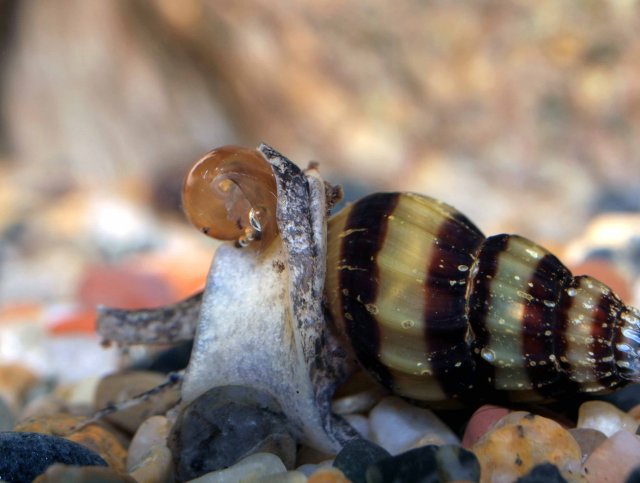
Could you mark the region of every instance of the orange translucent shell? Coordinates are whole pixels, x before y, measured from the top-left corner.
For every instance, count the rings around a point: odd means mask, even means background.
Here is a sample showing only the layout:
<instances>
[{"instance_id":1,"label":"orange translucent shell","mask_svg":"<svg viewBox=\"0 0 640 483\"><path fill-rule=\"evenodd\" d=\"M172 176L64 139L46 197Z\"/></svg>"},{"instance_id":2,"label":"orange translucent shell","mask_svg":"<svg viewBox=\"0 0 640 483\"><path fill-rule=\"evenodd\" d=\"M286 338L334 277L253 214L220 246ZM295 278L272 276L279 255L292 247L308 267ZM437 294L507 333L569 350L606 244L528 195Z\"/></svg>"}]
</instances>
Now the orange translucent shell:
<instances>
[{"instance_id":1,"label":"orange translucent shell","mask_svg":"<svg viewBox=\"0 0 640 483\"><path fill-rule=\"evenodd\" d=\"M196 163L185 178L182 195L184 210L190 222L206 235L221 240L235 240L241 246L251 245L264 249L277 235L276 212L277 191L274 175L268 162L255 150L234 146L225 146L212 150Z\"/></svg>"}]
</instances>

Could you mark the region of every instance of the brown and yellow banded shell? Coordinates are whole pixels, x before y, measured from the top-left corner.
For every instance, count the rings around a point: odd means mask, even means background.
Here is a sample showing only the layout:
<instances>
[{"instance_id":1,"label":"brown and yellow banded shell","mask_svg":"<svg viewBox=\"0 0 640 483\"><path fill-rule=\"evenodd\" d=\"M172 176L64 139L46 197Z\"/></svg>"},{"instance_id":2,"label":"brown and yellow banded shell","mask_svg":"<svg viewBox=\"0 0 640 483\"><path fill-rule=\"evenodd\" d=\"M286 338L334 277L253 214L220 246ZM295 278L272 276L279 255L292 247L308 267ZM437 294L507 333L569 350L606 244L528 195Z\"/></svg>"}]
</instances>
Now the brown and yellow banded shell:
<instances>
[{"instance_id":1,"label":"brown and yellow banded shell","mask_svg":"<svg viewBox=\"0 0 640 483\"><path fill-rule=\"evenodd\" d=\"M607 286L588 276L575 277L551 252L520 236L504 234L485 238L479 229L457 210L435 199L408 193L381 193L370 195L342 210L329 221L326 288L327 307L331 318L349 341L362 366L387 388L402 396L431 403L455 398L471 400L507 397L517 400L532 400L576 392L602 393L638 377L638 347L640 343L640 313L622 302Z\"/></svg>"}]
</instances>

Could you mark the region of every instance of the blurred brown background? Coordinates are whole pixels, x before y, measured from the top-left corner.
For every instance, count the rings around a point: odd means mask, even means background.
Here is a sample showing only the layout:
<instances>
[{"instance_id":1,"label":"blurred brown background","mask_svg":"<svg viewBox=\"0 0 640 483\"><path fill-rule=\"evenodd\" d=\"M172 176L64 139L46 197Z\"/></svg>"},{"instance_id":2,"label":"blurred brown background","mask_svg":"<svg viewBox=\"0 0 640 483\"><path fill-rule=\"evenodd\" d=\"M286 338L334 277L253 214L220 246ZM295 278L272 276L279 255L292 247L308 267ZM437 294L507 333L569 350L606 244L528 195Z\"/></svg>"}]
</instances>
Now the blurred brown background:
<instances>
[{"instance_id":1,"label":"blurred brown background","mask_svg":"<svg viewBox=\"0 0 640 483\"><path fill-rule=\"evenodd\" d=\"M69 225L86 229L69 222L95 193L119 193L140 209L178 210L181 178L194 159L214 146L234 143L252 146L265 141L304 166L311 159L319 161L327 180L343 182L351 199L372 190L412 190L438 197L459 208L488 233L517 232L555 247L580 234L591 217L603 211L640 211L640 4L633 0L568 2L551 0L534 2L364 1L218 0L82 0L34 1L0 0L0 146L0 221L5 238L15 232L16 220L27 220L27 228L46 239L48 229ZM64 199L67 211L49 213ZM69 192L84 195L69 202Z\"/></svg>"}]
</instances>

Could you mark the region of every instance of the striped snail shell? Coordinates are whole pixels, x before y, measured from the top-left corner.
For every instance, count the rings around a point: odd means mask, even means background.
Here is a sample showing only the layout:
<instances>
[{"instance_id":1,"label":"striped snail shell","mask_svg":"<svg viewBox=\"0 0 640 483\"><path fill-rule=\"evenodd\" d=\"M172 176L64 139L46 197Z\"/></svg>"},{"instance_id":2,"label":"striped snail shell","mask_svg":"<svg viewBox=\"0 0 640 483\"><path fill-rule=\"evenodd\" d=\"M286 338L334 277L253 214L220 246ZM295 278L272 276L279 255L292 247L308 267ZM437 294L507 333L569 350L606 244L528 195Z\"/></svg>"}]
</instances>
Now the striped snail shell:
<instances>
[{"instance_id":1,"label":"striped snail shell","mask_svg":"<svg viewBox=\"0 0 640 483\"><path fill-rule=\"evenodd\" d=\"M327 318L347 340L362 367L392 392L411 399L433 403L455 399L470 400L507 398L524 401L577 392L601 393L639 378L640 311L624 304L607 286L588 276L575 277L556 257L537 244L516 235L499 235L486 238L470 220L453 208L435 199L411 193L376 193L349 205L328 221L325 293ZM184 185L184 207L191 222L208 235L263 247L278 237L275 206L277 195L268 164L256 151L227 146L211 152L192 169ZM251 211L258 207L259 224L252 223Z\"/></svg>"}]
</instances>

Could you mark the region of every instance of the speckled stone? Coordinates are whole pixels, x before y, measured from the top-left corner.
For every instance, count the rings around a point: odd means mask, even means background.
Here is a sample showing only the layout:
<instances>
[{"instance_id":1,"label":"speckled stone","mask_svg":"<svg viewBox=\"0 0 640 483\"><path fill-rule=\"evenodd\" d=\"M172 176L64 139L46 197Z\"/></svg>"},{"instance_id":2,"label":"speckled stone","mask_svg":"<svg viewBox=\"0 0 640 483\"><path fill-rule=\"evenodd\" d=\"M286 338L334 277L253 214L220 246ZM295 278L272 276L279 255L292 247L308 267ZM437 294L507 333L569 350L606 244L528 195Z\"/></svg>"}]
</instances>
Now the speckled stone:
<instances>
[{"instance_id":1,"label":"speckled stone","mask_svg":"<svg viewBox=\"0 0 640 483\"><path fill-rule=\"evenodd\" d=\"M612 404L602 401L588 401L580 405L577 424L577 428L589 428L599 430L608 437L621 430L626 430L634 434L638 428L638 421L628 414L622 411Z\"/></svg>"},{"instance_id":2,"label":"speckled stone","mask_svg":"<svg viewBox=\"0 0 640 483\"><path fill-rule=\"evenodd\" d=\"M233 465L240 459L254 453L267 452L277 455L289 470L295 464L296 444L287 429L287 420L275 399L265 393L244 386L224 386L214 388L199 397L182 410L173 427L167 443L173 454L177 479L184 481Z\"/></svg>"},{"instance_id":3,"label":"speckled stone","mask_svg":"<svg viewBox=\"0 0 640 483\"><path fill-rule=\"evenodd\" d=\"M166 382L166 376L160 373L148 371L128 371L114 374L104 377L100 382L96 390L95 409L98 410L112 403L127 400L159 385ZM108 421L130 433L134 433L143 421L153 415L164 413L179 401L179 389L175 387L166 390L142 403L128 409L111 414L106 417Z\"/></svg>"},{"instance_id":4,"label":"speckled stone","mask_svg":"<svg viewBox=\"0 0 640 483\"><path fill-rule=\"evenodd\" d=\"M537 465L548 462L556 465L567 480L571 481L577 479L580 472L581 452L578 444L568 431L553 420L528 413L511 413L503 418L471 448L480 461L483 482L498 481L513 481L525 475Z\"/></svg>"},{"instance_id":5,"label":"speckled stone","mask_svg":"<svg viewBox=\"0 0 640 483\"><path fill-rule=\"evenodd\" d=\"M518 479L516 483L567 483L567 481L561 474L558 468L554 465L550 463L544 463L536 466L526 475Z\"/></svg>"},{"instance_id":6,"label":"speckled stone","mask_svg":"<svg viewBox=\"0 0 640 483\"><path fill-rule=\"evenodd\" d=\"M107 464L100 456L81 445L56 436L25 432L1 432L0 437L0 479L10 481L14 483L29 483L37 476L45 472L48 467L55 463L82 466L106 466Z\"/></svg>"},{"instance_id":7,"label":"speckled stone","mask_svg":"<svg viewBox=\"0 0 640 483\"><path fill-rule=\"evenodd\" d=\"M64 414L58 414L36 418L31 418L21 422L15 426L14 431L33 432L58 436L80 444L97 453L115 470L125 472L127 451L119 440L109 431L98 424L90 424L76 431L74 427L84 421L84 417L77 417Z\"/></svg>"},{"instance_id":8,"label":"speckled stone","mask_svg":"<svg viewBox=\"0 0 640 483\"><path fill-rule=\"evenodd\" d=\"M640 437L625 431L619 431L610 437L596 448L583 465L587 478L590 483L595 483L624 481L638 465L640 461Z\"/></svg>"},{"instance_id":9,"label":"speckled stone","mask_svg":"<svg viewBox=\"0 0 640 483\"><path fill-rule=\"evenodd\" d=\"M373 408L369 415L372 437L375 442L394 455L413 447L418 440L429 437L432 444L459 444L459 439L432 411L414 406L395 396L390 396L385 398Z\"/></svg>"},{"instance_id":10,"label":"speckled stone","mask_svg":"<svg viewBox=\"0 0 640 483\"><path fill-rule=\"evenodd\" d=\"M370 465L366 471L366 483L385 483L389 482L406 483L417 481L453 481L457 480L474 481L479 481L480 475L480 465L475 455L459 446L449 445L438 446L430 445L408 451L396 456L384 459Z\"/></svg>"},{"instance_id":11,"label":"speckled stone","mask_svg":"<svg viewBox=\"0 0 640 483\"><path fill-rule=\"evenodd\" d=\"M189 483L236 483L241 481L246 482L259 482L261 477L281 474L287 471L281 460L276 456L270 453L255 453L240 460L231 467L221 470L206 473L195 479L189 480Z\"/></svg>"},{"instance_id":12,"label":"speckled stone","mask_svg":"<svg viewBox=\"0 0 640 483\"><path fill-rule=\"evenodd\" d=\"M110 468L91 466L74 466L59 464L54 464L47 469L46 472L37 477L33 483L134 483L138 483L143 480L137 480L128 475L116 471Z\"/></svg>"},{"instance_id":13,"label":"speckled stone","mask_svg":"<svg viewBox=\"0 0 640 483\"><path fill-rule=\"evenodd\" d=\"M336 455L333 466L339 469L354 483L366 483L366 471L369 465L391 456L389 452L372 442L364 439L356 439L346 444L340 452Z\"/></svg>"}]
</instances>

